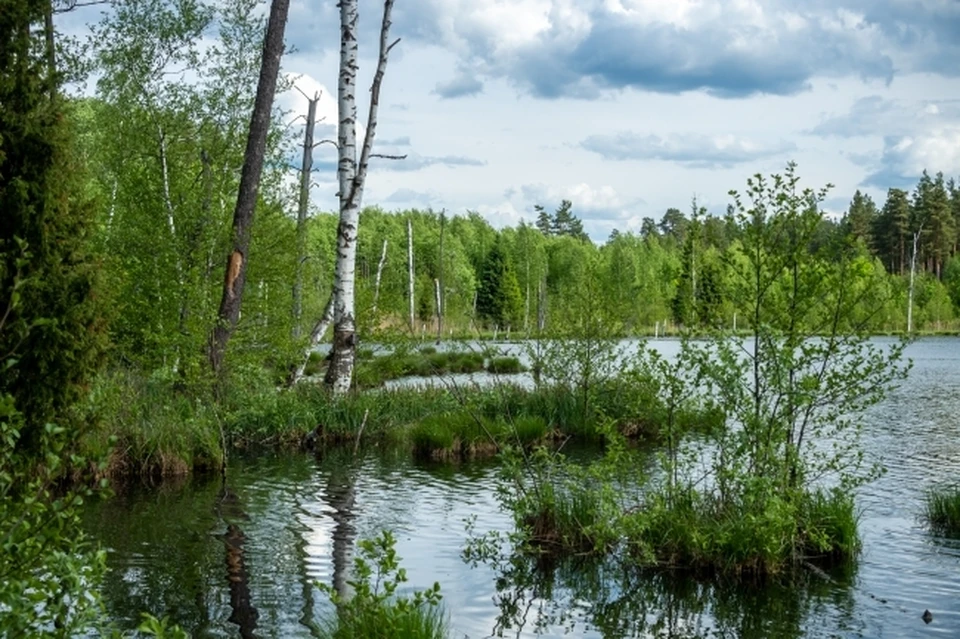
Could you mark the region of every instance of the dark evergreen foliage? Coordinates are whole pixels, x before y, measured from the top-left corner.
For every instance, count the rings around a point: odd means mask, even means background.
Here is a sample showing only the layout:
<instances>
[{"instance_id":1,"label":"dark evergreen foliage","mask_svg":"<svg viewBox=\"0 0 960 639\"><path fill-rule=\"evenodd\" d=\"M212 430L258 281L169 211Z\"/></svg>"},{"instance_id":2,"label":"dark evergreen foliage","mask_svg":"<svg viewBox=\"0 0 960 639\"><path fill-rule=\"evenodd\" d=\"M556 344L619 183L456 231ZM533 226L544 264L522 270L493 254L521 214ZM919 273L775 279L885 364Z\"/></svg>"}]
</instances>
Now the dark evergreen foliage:
<instances>
[{"instance_id":1,"label":"dark evergreen foliage","mask_svg":"<svg viewBox=\"0 0 960 639\"><path fill-rule=\"evenodd\" d=\"M7 3L0 13L0 212L0 288L3 292L2 309L8 309L13 295L19 295L19 307L11 311L0 339L0 357L18 356L18 365L0 375L0 395L10 394L24 417L25 428L21 435L21 448L31 449L38 444L38 432L47 422L66 422L68 409L76 400L100 362L105 342L101 309L96 300L96 264L88 251L88 231L93 207L80 196L83 171L72 150L73 141L65 121L65 103L49 93L49 67L43 50L43 34L31 28L43 23L43 4L18 0ZM25 284L14 294L13 281L19 272Z\"/></svg>"}]
</instances>

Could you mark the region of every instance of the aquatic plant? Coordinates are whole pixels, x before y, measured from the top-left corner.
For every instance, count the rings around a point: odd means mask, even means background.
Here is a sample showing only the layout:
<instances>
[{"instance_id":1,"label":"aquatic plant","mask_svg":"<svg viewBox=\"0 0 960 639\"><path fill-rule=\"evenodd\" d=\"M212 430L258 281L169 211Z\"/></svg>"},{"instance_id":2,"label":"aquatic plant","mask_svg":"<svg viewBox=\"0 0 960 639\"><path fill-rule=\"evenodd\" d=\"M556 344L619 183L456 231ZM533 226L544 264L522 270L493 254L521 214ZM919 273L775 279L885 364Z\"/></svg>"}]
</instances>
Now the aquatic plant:
<instances>
[{"instance_id":1,"label":"aquatic plant","mask_svg":"<svg viewBox=\"0 0 960 639\"><path fill-rule=\"evenodd\" d=\"M358 542L358 555L354 560L354 578L346 583L354 591L348 598L327 584L316 583L317 587L327 593L336 607L336 613L319 627L319 636L334 639L437 639L447 636L447 619L441 605L440 585L436 581L431 588L413 591L410 595L399 595L398 590L408 579L395 550L396 540L391 531L383 531L377 538Z\"/></svg>"},{"instance_id":2,"label":"aquatic plant","mask_svg":"<svg viewBox=\"0 0 960 639\"><path fill-rule=\"evenodd\" d=\"M960 484L949 486L928 489L924 497L924 517L932 529L939 533L954 536L960 536Z\"/></svg>"},{"instance_id":3,"label":"aquatic plant","mask_svg":"<svg viewBox=\"0 0 960 639\"><path fill-rule=\"evenodd\" d=\"M519 358L510 356L504 357L495 357L491 358L486 367L487 372L494 374L517 374L526 371Z\"/></svg>"}]
</instances>

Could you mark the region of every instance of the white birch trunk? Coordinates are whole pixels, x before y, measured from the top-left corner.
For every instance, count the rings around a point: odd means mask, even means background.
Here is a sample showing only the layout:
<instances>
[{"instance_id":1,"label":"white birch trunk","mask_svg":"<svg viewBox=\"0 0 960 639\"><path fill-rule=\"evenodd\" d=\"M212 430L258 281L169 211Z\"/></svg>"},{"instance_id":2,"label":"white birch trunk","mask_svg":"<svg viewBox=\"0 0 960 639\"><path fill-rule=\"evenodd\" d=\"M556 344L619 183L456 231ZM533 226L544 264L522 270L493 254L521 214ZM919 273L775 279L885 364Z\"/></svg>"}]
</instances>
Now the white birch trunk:
<instances>
[{"instance_id":1,"label":"white birch trunk","mask_svg":"<svg viewBox=\"0 0 960 639\"><path fill-rule=\"evenodd\" d=\"M437 344L439 344L442 338L442 315L441 292L440 282L438 278L434 278L435 304L437 319Z\"/></svg>"},{"instance_id":2,"label":"white birch trunk","mask_svg":"<svg viewBox=\"0 0 960 639\"><path fill-rule=\"evenodd\" d=\"M912 332L913 300L915 275L916 257L918 246L918 242L920 234L920 229L913 234L913 241L910 272L908 295L907 332L908 334Z\"/></svg>"},{"instance_id":3,"label":"white birch trunk","mask_svg":"<svg viewBox=\"0 0 960 639\"><path fill-rule=\"evenodd\" d=\"M409 312L409 323L412 334L415 330L415 308L414 285L413 237L412 223L408 218L407 223L407 233L408 245L407 250L408 254L407 258L408 264L408 290Z\"/></svg>"},{"instance_id":4,"label":"white birch trunk","mask_svg":"<svg viewBox=\"0 0 960 639\"><path fill-rule=\"evenodd\" d=\"M339 125L338 130L340 220L337 237L337 259L334 282L334 335L332 357L325 378L325 384L337 395L347 394L351 385L356 351L355 286L357 235L365 180L377 124L380 88L385 71L389 52L396 43L388 44L390 22L393 0L385 0L381 27L378 65L371 88L371 97L366 130L359 162L357 156L356 126L357 122L356 81L358 62L358 0L340 0L341 36L340 69L338 88Z\"/></svg>"},{"instance_id":5,"label":"white birch trunk","mask_svg":"<svg viewBox=\"0 0 960 639\"><path fill-rule=\"evenodd\" d=\"M371 312L375 322L376 321L378 305L383 268L384 268L387 256L388 241L385 237L383 241L381 255L376 272L374 294Z\"/></svg>"},{"instance_id":6,"label":"white birch trunk","mask_svg":"<svg viewBox=\"0 0 960 639\"><path fill-rule=\"evenodd\" d=\"M303 378L310 354L320 341L332 322L334 316L333 309L334 297L331 295L320 318L315 324L310 334L309 341L299 364L292 374L289 381L289 385L295 385Z\"/></svg>"}]
</instances>

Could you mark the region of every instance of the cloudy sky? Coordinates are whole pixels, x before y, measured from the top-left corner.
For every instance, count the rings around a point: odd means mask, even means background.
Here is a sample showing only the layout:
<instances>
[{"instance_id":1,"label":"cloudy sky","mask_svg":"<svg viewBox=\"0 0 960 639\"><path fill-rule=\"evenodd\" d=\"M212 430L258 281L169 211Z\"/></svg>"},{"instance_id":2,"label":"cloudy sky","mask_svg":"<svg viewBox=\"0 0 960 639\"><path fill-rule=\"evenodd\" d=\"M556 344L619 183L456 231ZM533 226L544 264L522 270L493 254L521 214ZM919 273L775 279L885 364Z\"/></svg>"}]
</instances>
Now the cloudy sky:
<instances>
[{"instance_id":1,"label":"cloudy sky","mask_svg":"<svg viewBox=\"0 0 960 639\"><path fill-rule=\"evenodd\" d=\"M778 171L794 159L807 186L836 185L826 208L842 213L855 189L865 190L881 202L888 187L911 187L923 169L960 177L960 0L396 0L392 34L403 39L392 54L383 86L376 152L408 154L406 161L373 160L365 200L388 209L413 207L480 212L498 226L533 218L533 204L555 208L562 198L570 199L593 239L604 240L612 229L638 229L643 216L658 219L671 205L688 211L692 195L718 215L725 210L730 188L742 188L748 175ZM292 0L286 40L298 49L283 64L306 94L322 90L320 135L335 137L339 15L334 0ZM374 70L381 3L361 0L361 87L368 87ZM328 211L335 208L336 177L332 169L317 173L313 204ZM295 91L280 98L285 107L305 113L307 100ZM318 160L334 161L332 146L325 145Z\"/></svg>"}]
</instances>

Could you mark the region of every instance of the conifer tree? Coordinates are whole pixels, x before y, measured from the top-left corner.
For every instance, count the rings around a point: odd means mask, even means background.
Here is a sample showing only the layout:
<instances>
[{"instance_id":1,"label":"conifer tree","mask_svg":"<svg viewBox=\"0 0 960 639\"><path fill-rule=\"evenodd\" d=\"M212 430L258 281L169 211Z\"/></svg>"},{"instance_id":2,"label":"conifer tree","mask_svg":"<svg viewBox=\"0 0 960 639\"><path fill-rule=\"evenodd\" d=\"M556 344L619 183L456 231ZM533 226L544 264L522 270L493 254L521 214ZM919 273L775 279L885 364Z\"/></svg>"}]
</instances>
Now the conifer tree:
<instances>
[{"instance_id":1,"label":"conifer tree","mask_svg":"<svg viewBox=\"0 0 960 639\"><path fill-rule=\"evenodd\" d=\"M81 200L79 178L82 173L74 158L63 101L49 88L58 81L42 46L45 5L29 0L9 0L0 15L0 219L0 315L9 310L0 339L0 356L5 360L15 357L18 364L0 375L0 396L9 394L24 417L25 428L20 437L20 448L30 450L37 444L38 432L49 422L66 422L68 408L75 402L101 359L103 340L101 309L94 299L96 266L87 250L87 232L93 209ZM14 281L19 278L24 283L14 291Z\"/></svg>"},{"instance_id":2,"label":"conifer tree","mask_svg":"<svg viewBox=\"0 0 960 639\"><path fill-rule=\"evenodd\" d=\"M502 236L498 236L479 273L479 288L477 294L477 312L480 317L499 326L518 326L522 317L522 296L517 278L511 266L503 243Z\"/></svg>"}]
</instances>

